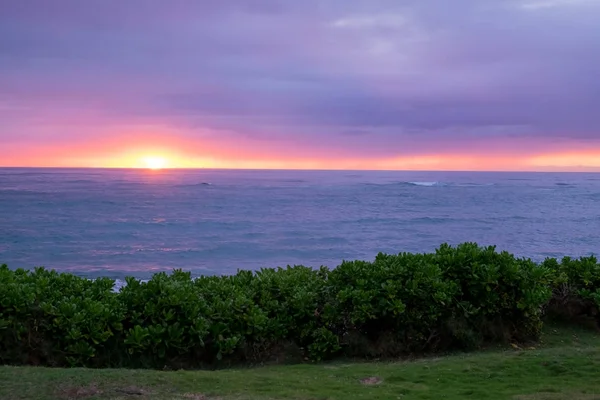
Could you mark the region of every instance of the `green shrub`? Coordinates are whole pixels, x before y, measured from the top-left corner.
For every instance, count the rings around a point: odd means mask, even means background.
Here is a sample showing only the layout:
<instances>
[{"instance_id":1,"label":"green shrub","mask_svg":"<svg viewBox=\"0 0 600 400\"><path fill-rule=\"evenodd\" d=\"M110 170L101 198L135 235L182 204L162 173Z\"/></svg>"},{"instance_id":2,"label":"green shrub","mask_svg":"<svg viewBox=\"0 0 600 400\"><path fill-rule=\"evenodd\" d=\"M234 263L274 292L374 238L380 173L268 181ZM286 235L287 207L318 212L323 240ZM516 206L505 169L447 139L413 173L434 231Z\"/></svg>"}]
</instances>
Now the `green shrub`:
<instances>
[{"instance_id":1,"label":"green shrub","mask_svg":"<svg viewBox=\"0 0 600 400\"><path fill-rule=\"evenodd\" d=\"M266 313L265 330L250 339L253 350L252 358L259 359L263 358L283 345L292 346L299 349L308 349L310 356L315 359L320 359L325 356L336 352L339 348L335 343L337 339L333 339L324 326L321 316L329 298L327 279L330 271L324 267L317 270L302 266L286 267L288 268L268 269L262 269L254 274L247 273L249 278L249 285L254 296L253 301Z\"/></svg>"},{"instance_id":2,"label":"green shrub","mask_svg":"<svg viewBox=\"0 0 600 400\"><path fill-rule=\"evenodd\" d=\"M433 261L433 255L414 255L405 253L395 256L379 254L373 263L357 261L343 263L330 274L329 281L335 296L332 300L329 317L340 330L340 335L347 344L352 355L391 356L414 351L423 351L433 347L439 336L439 323L449 308L457 289L454 282L444 280L440 268Z\"/></svg>"},{"instance_id":3,"label":"green shrub","mask_svg":"<svg viewBox=\"0 0 600 400\"><path fill-rule=\"evenodd\" d=\"M63 366L175 368L220 367L241 363L308 359L317 361L343 355L358 357L394 357L400 355L470 348L511 340L523 341L538 338L544 309L577 312L571 309L575 303L597 316L600 303L600 268L595 258L547 260L540 264L472 243L466 243L455 247L443 245L433 254L379 254L372 262L358 261L344 262L335 269L316 269L300 266L239 272L231 276L203 276L193 279L190 273L176 270L171 274L159 273L146 282L127 277L127 285L117 293L113 291L114 282L109 279L88 279L38 268L33 270L10 270L4 264L0 269L0 363Z\"/></svg>"},{"instance_id":4,"label":"green shrub","mask_svg":"<svg viewBox=\"0 0 600 400\"><path fill-rule=\"evenodd\" d=\"M496 252L495 247L480 247L473 243L464 243L455 248L444 244L436 252L436 261L442 270L445 279L456 283L459 288L448 324L453 335L462 345L478 345L486 341L505 341L509 339L526 340L537 339L542 327L543 306L550 299L551 291L547 285L549 270L527 259L518 259L513 255L506 252Z\"/></svg>"},{"instance_id":5,"label":"green shrub","mask_svg":"<svg viewBox=\"0 0 600 400\"><path fill-rule=\"evenodd\" d=\"M93 359L101 358L106 350L109 354L116 344L115 337L122 330L123 310L119 303L117 294L112 291L114 281L107 279L90 280L69 274L62 274L38 268L32 271L19 270L11 271L4 264L0 269L0 360L6 363L26 363L50 365L91 365Z\"/></svg>"},{"instance_id":6,"label":"green shrub","mask_svg":"<svg viewBox=\"0 0 600 400\"><path fill-rule=\"evenodd\" d=\"M207 306L199 292L194 289L194 284L189 273L176 271L170 276L164 273L155 274L149 282L141 282L132 278L127 278L127 284L118 295L120 305L127 311L123 320L123 339L118 352L123 358L122 362L126 365L141 366L161 366L180 363L191 356L201 355L204 350L204 343L208 339L210 324L207 318Z\"/></svg>"},{"instance_id":7,"label":"green shrub","mask_svg":"<svg viewBox=\"0 0 600 400\"><path fill-rule=\"evenodd\" d=\"M597 327L600 327L600 265L594 256L574 259L565 256L560 262L555 259L547 259L541 264L550 271L550 285L552 289L552 298L548 306L549 315L556 317L570 319L586 316L595 318Z\"/></svg>"}]
</instances>

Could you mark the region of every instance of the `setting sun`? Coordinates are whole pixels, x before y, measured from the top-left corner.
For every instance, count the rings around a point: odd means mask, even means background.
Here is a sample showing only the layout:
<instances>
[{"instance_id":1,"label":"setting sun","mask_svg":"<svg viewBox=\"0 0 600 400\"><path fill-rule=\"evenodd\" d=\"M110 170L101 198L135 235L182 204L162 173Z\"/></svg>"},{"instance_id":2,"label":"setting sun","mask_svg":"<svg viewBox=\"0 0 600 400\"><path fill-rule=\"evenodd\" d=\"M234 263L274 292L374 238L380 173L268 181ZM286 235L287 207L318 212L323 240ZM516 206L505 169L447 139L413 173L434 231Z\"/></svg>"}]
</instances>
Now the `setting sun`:
<instances>
[{"instance_id":1,"label":"setting sun","mask_svg":"<svg viewBox=\"0 0 600 400\"><path fill-rule=\"evenodd\" d=\"M166 159L162 157L145 157L143 160L144 164L146 168L154 170L158 170L166 167Z\"/></svg>"}]
</instances>

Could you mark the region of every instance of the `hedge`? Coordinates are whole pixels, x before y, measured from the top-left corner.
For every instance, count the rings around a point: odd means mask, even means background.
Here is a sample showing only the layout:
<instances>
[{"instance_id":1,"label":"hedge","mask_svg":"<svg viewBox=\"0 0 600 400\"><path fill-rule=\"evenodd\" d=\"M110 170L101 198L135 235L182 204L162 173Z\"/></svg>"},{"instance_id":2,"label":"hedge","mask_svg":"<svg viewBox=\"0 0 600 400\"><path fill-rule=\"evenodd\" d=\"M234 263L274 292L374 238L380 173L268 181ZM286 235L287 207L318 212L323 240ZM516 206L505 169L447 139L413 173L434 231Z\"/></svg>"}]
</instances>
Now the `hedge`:
<instances>
[{"instance_id":1,"label":"hedge","mask_svg":"<svg viewBox=\"0 0 600 400\"><path fill-rule=\"evenodd\" d=\"M373 262L360 261L344 262L336 268L313 269L303 266L240 272L231 276L203 276L193 279L190 273L176 270L171 274L157 273L147 283L127 277L127 285L118 292L113 291L114 280L104 278L93 280L41 268L10 270L5 264L0 269L0 363L57 366L174 368L216 368L241 363L315 361L340 357L378 358L472 349L488 344L538 339L546 313L567 316L588 314L598 319L600 302L600 266L595 258L548 260L538 263L473 243L466 243L455 247L444 244L432 254L379 254Z\"/></svg>"}]
</instances>

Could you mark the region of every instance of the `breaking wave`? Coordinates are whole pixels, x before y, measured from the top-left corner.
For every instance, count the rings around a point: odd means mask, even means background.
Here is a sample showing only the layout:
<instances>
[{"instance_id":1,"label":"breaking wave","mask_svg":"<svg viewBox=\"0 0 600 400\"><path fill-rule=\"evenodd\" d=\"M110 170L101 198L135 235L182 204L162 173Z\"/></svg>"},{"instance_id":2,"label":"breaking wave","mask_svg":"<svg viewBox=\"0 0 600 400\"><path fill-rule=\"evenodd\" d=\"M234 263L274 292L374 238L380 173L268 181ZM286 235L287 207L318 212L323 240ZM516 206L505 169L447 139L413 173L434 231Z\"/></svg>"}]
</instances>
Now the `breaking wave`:
<instances>
[{"instance_id":1,"label":"breaking wave","mask_svg":"<svg viewBox=\"0 0 600 400\"><path fill-rule=\"evenodd\" d=\"M402 182L402 184L413 186L430 187L445 187L449 186L456 187L478 187L493 186L493 183L456 183L448 182L430 181L432 182L426 181L418 181L414 182Z\"/></svg>"},{"instance_id":2,"label":"breaking wave","mask_svg":"<svg viewBox=\"0 0 600 400\"><path fill-rule=\"evenodd\" d=\"M447 186L447 184L441 182L437 182L435 181L433 182L402 182L405 184L415 186L423 186L427 187L440 186Z\"/></svg>"}]
</instances>

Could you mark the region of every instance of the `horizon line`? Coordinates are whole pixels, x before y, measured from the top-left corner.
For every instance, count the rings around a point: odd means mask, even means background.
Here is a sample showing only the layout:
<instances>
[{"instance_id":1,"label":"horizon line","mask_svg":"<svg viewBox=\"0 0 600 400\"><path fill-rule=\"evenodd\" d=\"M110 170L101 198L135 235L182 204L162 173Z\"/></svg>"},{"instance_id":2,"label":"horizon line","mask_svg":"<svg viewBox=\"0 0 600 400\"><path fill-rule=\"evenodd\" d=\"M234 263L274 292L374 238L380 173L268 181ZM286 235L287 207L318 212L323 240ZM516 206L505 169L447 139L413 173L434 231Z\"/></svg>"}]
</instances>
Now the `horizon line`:
<instances>
[{"instance_id":1,"label":"horizon line","mask_svg":"<svg viewBox=\"0 0 600 400\"><path fill-rule=\"evenodd\" d=\"M564 173L568 174L575 173L587 173L596 174L600 173L600 168L596 168L592 170L583 170L579 171L567 170L454 170L434 169L430 170L424 169L423 170L417 169L338 169L332 168L328 169L306 168L242 168L210 167L166 167L158 169L154 169L145 167L91 167L73 166L69 167L63 166L4 166L0 165L0 169L39 169L72 170L78 169L93 170L138 170L159 173L165 171L194 171L198 170L217 171L289 171L342 172L430 172L479 173L537 173L541 174L548 173Z\"/></svg>"}]
</instances>

